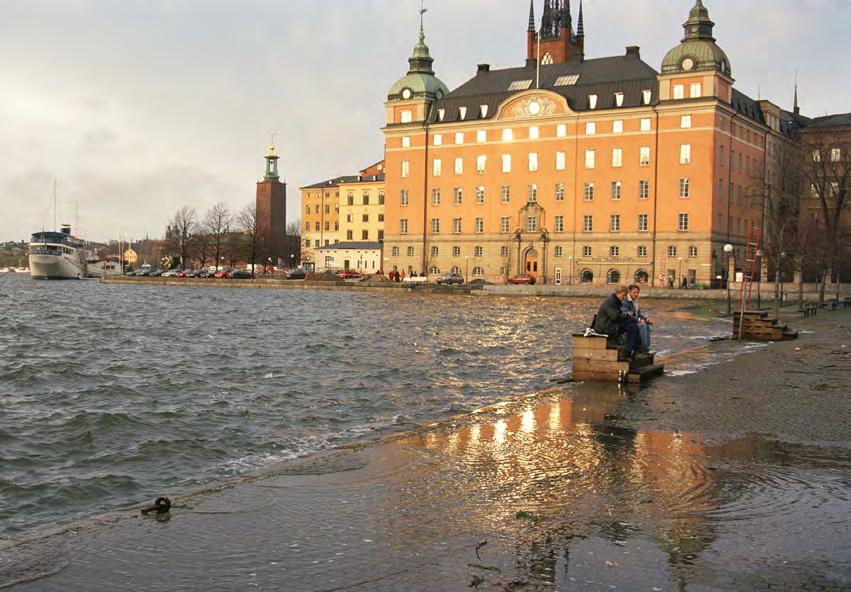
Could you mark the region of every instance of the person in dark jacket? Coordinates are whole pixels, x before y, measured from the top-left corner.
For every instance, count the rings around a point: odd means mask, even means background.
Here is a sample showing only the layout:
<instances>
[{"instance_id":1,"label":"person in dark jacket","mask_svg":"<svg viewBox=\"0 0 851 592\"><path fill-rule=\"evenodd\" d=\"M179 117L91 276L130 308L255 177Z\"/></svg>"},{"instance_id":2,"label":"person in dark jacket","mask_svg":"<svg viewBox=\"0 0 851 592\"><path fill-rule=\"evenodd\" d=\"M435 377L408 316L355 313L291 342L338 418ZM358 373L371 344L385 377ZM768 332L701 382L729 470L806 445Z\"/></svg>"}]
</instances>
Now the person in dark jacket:
<instances>
[{"instance_id":1,"label":"person in dark jacket","mask_svg":"<svg viewBox=\"0 0 851 592\"><path fill-rule=\"evenodd\" d=\"M621 286L602 303L594 321L592 329L596 332L608 335L610 339L615 339L626 333L626 343L627 353L631 357L639 347L640 340L637 320L633 314L622 311L622 304L627 295L629 289L625 286Z\"/></svg>"}]
</instances>

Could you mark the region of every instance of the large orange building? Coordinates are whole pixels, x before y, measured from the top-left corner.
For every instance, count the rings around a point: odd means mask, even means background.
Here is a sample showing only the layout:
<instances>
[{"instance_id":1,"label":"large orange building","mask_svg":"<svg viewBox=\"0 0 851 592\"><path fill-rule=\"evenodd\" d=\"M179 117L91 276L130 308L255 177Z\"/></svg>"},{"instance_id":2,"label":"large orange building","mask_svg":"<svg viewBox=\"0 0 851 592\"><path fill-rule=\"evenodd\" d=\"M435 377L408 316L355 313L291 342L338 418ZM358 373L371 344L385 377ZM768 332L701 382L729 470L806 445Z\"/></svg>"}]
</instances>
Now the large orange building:
<instances>
[{"instance_id":1,"label":"large orange building","mask_svg":"<svg viewBox=\"0 0 851 592\"><path fill-rule=\"evenodd\" d=\"M621 283L636 280L656 284L714 284L727 274L723 244L732 243L738 251L744 248L751 225L761 225L763 176L768 136L788 134L789 113L774 107L774 119L765 116L770 103L754 101L735 89L731 63L712 35L714 25L700 0L691 8L681 41L665 56L659 72L641 59L638 47L628 47L623 55L588 60L584 54L585 33L581 6L576 27L568 3L546 0L539 30L532 10L528 21L526 65L497 71L482 63L473 78L451 92L436 76L422 26L407 75L390 87L386 104L386 169L385 252L390 268L435 274L468 268L472 276L499 283L515 273L530 273L543 283Z\"/></svg>"}]
</instances>

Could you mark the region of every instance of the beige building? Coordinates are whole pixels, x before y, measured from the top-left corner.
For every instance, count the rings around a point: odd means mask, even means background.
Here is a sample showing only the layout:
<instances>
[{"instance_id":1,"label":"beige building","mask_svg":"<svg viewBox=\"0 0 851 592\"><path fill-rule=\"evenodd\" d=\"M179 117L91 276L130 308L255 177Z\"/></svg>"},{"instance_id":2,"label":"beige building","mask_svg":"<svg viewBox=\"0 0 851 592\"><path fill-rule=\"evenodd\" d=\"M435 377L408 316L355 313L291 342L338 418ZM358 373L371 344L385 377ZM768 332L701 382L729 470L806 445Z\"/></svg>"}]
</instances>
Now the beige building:
<instances>
[{"instance_id":1,"label":"beige building","mask_svg":"<svg viewBox=\"0 0 851 592\"><path fill-rule=\"evenodd\" d=\"M311 266L318 260L316 250L323 246L328 246L339 242L339 211L340 183L349 180L356 179L356 177L338 177L320 183L300 188L301 194L301 206L302 222L301 235L302 239L301 256L301 264Z\"/></svg>"},{"instance_id":2,"label":"beige building","mask_svg":"<svg viewBox=\"0 0 851 592\"><path fill-rule=\"evenodd\" d=\"M340 183L339 188L341 196L339 210L340 229L339 234L341 242L363 241L382 241L384 237L384 213L385 191L384 174L366 176L358 176L356 181L348 181Z\"/></svg>"},{"instance_id":3,"label":"beige building","mask_svg":"<svg viewBox=\"0 0 851 592\"><path fill-rule=\"evenodd\" d=\"M316 249L316 271L335 271L345 269L353 270L365 275L374 274L381 270L383 251L381 242L358 241L354 242L341 242Z\"/></svg>"}]
</instances>

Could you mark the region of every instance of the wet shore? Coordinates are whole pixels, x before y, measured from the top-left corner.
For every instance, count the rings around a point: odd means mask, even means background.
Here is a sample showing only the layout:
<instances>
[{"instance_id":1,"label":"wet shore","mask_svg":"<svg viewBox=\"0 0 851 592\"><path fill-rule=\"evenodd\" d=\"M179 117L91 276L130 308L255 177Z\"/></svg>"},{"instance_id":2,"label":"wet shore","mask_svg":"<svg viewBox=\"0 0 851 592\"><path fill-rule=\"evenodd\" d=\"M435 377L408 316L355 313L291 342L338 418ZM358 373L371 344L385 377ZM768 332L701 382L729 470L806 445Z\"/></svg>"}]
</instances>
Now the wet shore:
<instances>
[{"instance_id":1,"label":"wet shore","mask_svg":"<svg viewBox=\"0 0 851 592\"><path fill-rule=\"evenodd\" d=\"M606 384L570 384L407 433L338 449L268 468L263 474L172 497L175 505L167 516L142 518L137 509L119 512L0 550L0 587L11 584L14 590L342 590L684 590L845 590L851 587L851 533L847 520L851 506L851 434L847 396L851 362L851 311L821 312L815 317L788 319L802 333L796 341L768 345L718 341L666 361L668 375L637 392Z\"/></svg>"}]
</instances>

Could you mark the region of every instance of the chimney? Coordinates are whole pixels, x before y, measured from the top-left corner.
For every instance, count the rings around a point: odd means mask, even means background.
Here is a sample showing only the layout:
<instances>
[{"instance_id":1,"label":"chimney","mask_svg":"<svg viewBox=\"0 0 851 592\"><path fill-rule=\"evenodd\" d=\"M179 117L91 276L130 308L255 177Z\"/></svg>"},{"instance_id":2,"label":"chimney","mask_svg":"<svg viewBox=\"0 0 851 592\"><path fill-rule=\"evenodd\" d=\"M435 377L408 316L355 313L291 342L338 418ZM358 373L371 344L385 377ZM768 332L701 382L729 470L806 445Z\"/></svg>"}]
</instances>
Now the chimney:
<instances>
[{"instance_id":1,"label":"chimney","mask_svg":"<svg viewBox=\"0 0 851 592\"><path fill-rule=\"evenodd\" d=\"M626 46L626 56L636 59L640 59L640 46Z\"/></svg>"}]
</instances>

